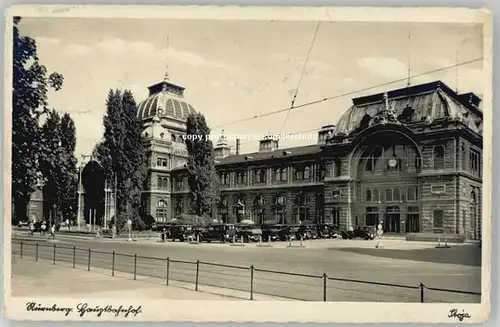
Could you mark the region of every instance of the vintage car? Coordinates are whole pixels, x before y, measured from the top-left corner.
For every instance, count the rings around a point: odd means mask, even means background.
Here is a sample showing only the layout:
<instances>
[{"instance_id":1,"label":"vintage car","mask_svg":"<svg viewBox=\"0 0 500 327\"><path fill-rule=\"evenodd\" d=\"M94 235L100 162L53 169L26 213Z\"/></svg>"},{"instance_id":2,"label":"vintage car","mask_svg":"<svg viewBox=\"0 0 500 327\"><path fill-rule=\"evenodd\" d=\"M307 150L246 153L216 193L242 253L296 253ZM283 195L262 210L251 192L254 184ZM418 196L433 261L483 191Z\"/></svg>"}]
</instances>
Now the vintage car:
<instances>
[{"instance_id":1,"label":"vintage car","mask_svg":"<svg viewBox=\"0 0 500 327\"><path fill-rule=\"evenodd\" d=\"M186 240L191 239L195 240L197 239L197 235L200 235L200 230L197 226L189 225L172 225L170 229L170 236L172 240L173 241L178 240L182 242Z\"/></svg>"},{"instance_id":2,"label":"vintage car","mask_svg":"<svg viewBox=\"0 0 500 327\"><path fill-rule=\"evenodd\" d=\"M243 240L243 242L251 242L249 241L258 242L262 237L262 231L261 227L258 226L253 224L238 224L234 227L236 227L236 236L238 240L244 239Z\"/></svg>"},{"instance_id":3,"label":"vintage car","mask_svg":"<svg viewBox=\"0 0 500 327\"><path fill-rule=\"evenodd\" d=\"M315 224L302 224L299 229L298 236L299 238L302 237L302 239L307 240L312 239L316 239L318 238L318 234L317 227Z\"/></svg>"},{"instance_id":4,"label":"vintage car","mask_svg":"<svg viewBox=\"0 0 500 327\"><path fill-rule=\"evenodd\" d=\"M262 240L266 242L270 240L271 241L287 241L288 226L283 224L269 224L267 225L262 225Z\"/></svg>"},{"instance_id":5,"label":"vintage car","mask_svg":"<svg viewBox=\"0 0 500 327\"><path fill-rule=\"evenodd\" d=\"M375 239L376 235L376 228L373 226L364 226L362 227L358 227L355 229L351 231L342 231L341 235L343 239L347 239L360 238L366 240L371 240Z\"/></svg>"},{"instance_id":6,"label":"vintage car","mask_svg":"<svg viewBox=\"0 0 500 327\"><path fill-rule=\"evenodd\" d=\"M339 237L340 234L338 226L332 224L325 223L317 225L318 233L318 237L321 238L335 238Z\"/></svg>"},{"instance_id":7,"label":"vintage car","mask_svg":"<svg viewBox=\"0 0 500 327\"><path fill-rule=\"evenodd\" d=\"M222 243L229 242L233 242L233 236L236 236L234 224L211 224L203 228L202 232L201 241L205 241L209 243L213 241L217 241Z\"/></svg>"}]
</instances>

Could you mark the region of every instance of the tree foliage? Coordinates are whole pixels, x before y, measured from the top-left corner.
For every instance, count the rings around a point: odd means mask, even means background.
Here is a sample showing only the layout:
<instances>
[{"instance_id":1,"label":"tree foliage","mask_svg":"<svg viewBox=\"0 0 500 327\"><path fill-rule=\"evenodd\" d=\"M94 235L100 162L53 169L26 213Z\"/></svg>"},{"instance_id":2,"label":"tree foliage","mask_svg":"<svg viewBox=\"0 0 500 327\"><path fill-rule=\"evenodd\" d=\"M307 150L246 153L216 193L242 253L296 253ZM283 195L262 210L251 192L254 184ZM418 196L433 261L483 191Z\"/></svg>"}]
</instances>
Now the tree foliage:
<instances>
[{"instance_id":1,"label":"tree foliage","mask_svg":"<svg viewBox=\"0 0 500 327\"><path fill-rule=\"evenodd\" d=\"M141 134L141 123L137 117L137 107L131 91L109 90L106 106L106 114L103 118L104 130L104 139L94 149L93 153L99 160L104 169L105 176L114 185L115 177L117 182L117 227L122 228L127 219L131 219L136 226L142 226L141 222L135 221L140 218L139 211L141 203L141 191L147 171L145 156L145 150Z\"/></svg>"},{"instance_id":2,"label":"tree foliage","mask_svg":"<svg viewBox=\"0 0 500 327\"><path fill-rule=\"evenodd\" d=\"M214 205L218 200L219 196L217 187L213 145L211 139L203 137L200 139L186 138L186 145L188 153L188 161L187 165L188 171L188 181L191 199L190 204L190 209L191 213L199 216L208 216L211 212ZM187 129L186 133L189 135L210 135L210 129L207 124L204 115L200 113L194 113L189 116L187 120Z\"/></svg>"},{"instance_id":3,"label":"tree foliage","mask_svg":"<svg viewBox=\"0 0 500 327\"><path fill-rule=\"evenodd\" d=\"M59 219L74 218L74 214L76 209L76 203L77 171L76 167L77 161L74 154L76 143L76 130L74 122L67 112L61 117L57 111L51 110L41 129L41 149L39 159L39 167L45 182L43 190L45 204L51 209L56 209L52 213Z\"/></svg>"},{"instance_id":4,"label":"tree foliage","mask_svg":"<svg viewBox=\"0 0 500 327\"><path fill-rule=\"evenodd\" d=\"M57 91L61 89L63 82L63 76L58 73L53 73L48 76L46 67L41 64L37 55L37 49L35 40L29 37L20 35L19 30L20 17L15 17L13 31L13 52L12 127L12 195L14 220L22 220L26 218L26 211L30 196L39 178L38 174L39 170L38 164L41 145L39 122L41 115L48 112L47 93L50 87Z\"/></svg>"}]
</instances>

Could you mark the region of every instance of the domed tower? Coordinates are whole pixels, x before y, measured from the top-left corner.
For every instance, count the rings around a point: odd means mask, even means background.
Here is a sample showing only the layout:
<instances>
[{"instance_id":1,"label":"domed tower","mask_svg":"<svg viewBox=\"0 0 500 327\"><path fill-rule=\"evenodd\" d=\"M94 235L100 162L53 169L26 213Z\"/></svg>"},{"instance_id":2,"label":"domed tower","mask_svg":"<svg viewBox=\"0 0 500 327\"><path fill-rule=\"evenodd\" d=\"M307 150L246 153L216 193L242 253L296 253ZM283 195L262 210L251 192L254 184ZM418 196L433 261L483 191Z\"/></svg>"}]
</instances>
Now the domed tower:
<instances>
[{"instance_id":1,"label":"domed tower","mask_svg":"<svg viewBox=\"0 0 500 327\"><path fill-rule=\"evenodd\" d=\"M145 213L153 216L156 221L167 221L171 219L170 178L171 169L185 165L188 155L184 139L186 132L186 122L189 115L196 112L193 108L184 98L184 88L164 80L149 87L149 97L138 104L138 118L143 122L143 135L145 139L148 167L148 174L147 187L143 193L142 204Z\"/></svg>"}]
</instances>

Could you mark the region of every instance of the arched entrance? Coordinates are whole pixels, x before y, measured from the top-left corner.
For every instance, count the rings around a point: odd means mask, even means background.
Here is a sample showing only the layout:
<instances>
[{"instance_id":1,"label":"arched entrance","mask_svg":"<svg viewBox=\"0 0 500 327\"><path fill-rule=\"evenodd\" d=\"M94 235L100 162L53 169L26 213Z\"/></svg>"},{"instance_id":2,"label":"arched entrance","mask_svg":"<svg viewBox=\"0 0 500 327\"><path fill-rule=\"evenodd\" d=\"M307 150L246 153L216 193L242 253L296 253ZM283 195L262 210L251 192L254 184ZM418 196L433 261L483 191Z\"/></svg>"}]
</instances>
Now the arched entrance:
<instances>
[{"instance_id":1,"label":"arched entrance","mask_svg":"<svg viewBox=\"0 0 500 327\"><path fill-rule=\"evenodd\" d=\"M420 232L419 201L419 191L418 174L421 168L421 158L419 149L410 135L398 130L391 130L387 129L366 134L363 140L358 143L351 157L351 170L354 180L352 191L356 196L356 201L351 202L352 217L361 217L358 225L374 226L381 222L385 233Z\"/></svg>"},{"instance_id":2,"label":"arched entrance","mask_svg":"<svg viewBox=\"0 0 500 327\"><path fill-rule=\"evenodd\" d=\"M104 225L105 195L105 178L103 170L100 164L96 161L92 160L85 165L81 174L81 184L83 187L84 196L83 197L83 217L86 224Z\"/></svg>"}]
</instances>

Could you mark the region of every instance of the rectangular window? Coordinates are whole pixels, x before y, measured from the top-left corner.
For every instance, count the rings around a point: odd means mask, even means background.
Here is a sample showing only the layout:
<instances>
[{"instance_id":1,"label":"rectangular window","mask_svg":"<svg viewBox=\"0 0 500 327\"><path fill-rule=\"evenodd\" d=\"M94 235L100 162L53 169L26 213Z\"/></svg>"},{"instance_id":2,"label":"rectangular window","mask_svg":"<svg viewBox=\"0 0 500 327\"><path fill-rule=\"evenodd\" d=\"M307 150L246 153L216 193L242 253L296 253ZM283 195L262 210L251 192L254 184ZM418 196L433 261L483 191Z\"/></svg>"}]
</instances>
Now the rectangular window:
<instances>
[{"instance_id":1,"label":"rectangular window","mask_svg":"<svg viewBox=\"0 0 500 327\"><path fill-rule=\"evenodd\" d=\"M340 207L334 207L332 211L332 223L334 226L338 226L340 225L340 221L341 209Z\"/></svg>"},{"instance_id":2,"label":"rectangular window","mask_svg":"<svg viewBox=\"0 0 500 327\"><path fill-rule=\"evenodd\" d=\"M446 193L446 185L431 185L431 193L436 194L442 194Z\"/></svg>"},{"instance_id":3,"label":"rectangular window","mask_svg":"<svg viewBox=\"0 0 500 327\"><path fill-rule=\"evenodd\" d=\"M367 191L366 189L366 202L371 202L372 200L372 192L369 188Z\"/></svg>"},{"instance_id":4,"label":"rectangular window","mask_svg":"<svg viewBox=\"0 0 500 327\"><path fill-rule=\"evenodd\" d=\"M372 192L372 200L375 202L379 202L380 200L380 194L378 189L373 189Z\"/></svg>"},{"instance_id":5,"label":"rectangular window","mask_svg":"<svg viewBox=\"0 0 500 327\"><path fill-rule=\"evenodd\" d=\"M393 200L393 190L391 189L386 189L385 196L385 201L388 202L392 202Z\"/></svg>"},{"instance_id":6,"label":"rectangular window","mask_svg":"<svg viewBox=\"0 0 500 327\"><path fill-rule=\"evenodd\" d=\"M157 157L157 159L156 166L161 167L168 167L168 159L163 157Z\"/></svg>"},{"instance_id":7,"label":"rectangular window","mask_svg":"<svg viewBox=\"0 0 500 327\"><path fill-rule=\"evenodd\" d=\"M443 210L434 210L433 213L433 224L434 228L441 229L443 228L444 218L444 214Z\"/></svg>"},{"instance_id":8,"label":"rectangular window","mask_svg":"<svg viewBox=\"0 0 500 327\"><path fill-rule=\"evenodd\" d=\"M166 177L158 177L158 180L157 185L158 189L163 190L167 190L168 188L168 178Z\"/></svg>"},{"instance_id":9,"label":"rectangular window","mask_svg":"<svg viewBox=\"0 0 500 327\"><path fill-rule=\"evenodd\" d=\"M176 180L176 185L175 185L177 190L181 190L183 187L183 178L181 177L177 177Z\"/></svg>"},{"instance_id":10,"label":"rectangular window","mask_svg":"<svg viewBox=\"0 0 500 327\"><path fill-rule=\"evenodd\" d=\"M416 189L415 187L409 187L407 190L407 200L410 201L415 201L417 200Z\"/></svg>"}]
</instances>

